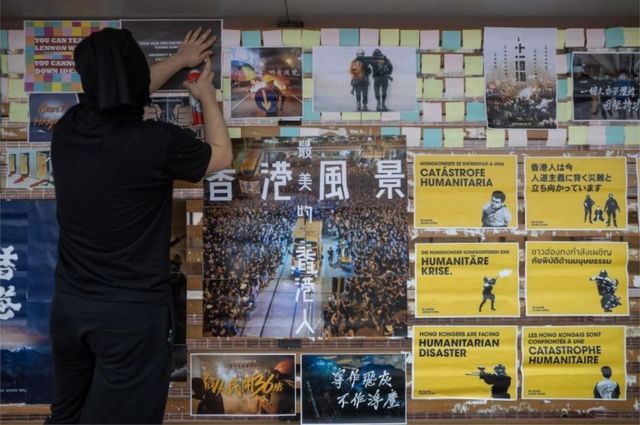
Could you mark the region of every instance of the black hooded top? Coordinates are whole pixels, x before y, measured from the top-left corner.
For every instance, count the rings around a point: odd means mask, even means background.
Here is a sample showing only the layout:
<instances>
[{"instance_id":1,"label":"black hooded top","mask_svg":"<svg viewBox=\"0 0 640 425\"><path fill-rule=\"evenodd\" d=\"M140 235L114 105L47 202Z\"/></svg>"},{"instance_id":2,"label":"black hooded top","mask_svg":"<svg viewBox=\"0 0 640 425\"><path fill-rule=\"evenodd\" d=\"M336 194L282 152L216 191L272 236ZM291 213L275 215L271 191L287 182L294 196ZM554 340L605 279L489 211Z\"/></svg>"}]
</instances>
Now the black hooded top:
<instances>
[{"instance_id":1,"label":"black hooded top","mask_svg":"<svg viewBox=\"0 0 640 425\"><path fill-rule=\"evenodd\" d=\"M62 293L104 301L165 303L170 300L169 250L171 223L172 183L175 178L196 182L203 177L211 156L210 146L198 140L192 132L167 123L142 120L143 107L149 100L150 72L144 55L129 31L108 28L92 34L76 46L74 57L85 93L80 103L67 111L54 130L51 148L60 231L58 262L56 270L56 290Z\"/></svg>"}]
</instances>

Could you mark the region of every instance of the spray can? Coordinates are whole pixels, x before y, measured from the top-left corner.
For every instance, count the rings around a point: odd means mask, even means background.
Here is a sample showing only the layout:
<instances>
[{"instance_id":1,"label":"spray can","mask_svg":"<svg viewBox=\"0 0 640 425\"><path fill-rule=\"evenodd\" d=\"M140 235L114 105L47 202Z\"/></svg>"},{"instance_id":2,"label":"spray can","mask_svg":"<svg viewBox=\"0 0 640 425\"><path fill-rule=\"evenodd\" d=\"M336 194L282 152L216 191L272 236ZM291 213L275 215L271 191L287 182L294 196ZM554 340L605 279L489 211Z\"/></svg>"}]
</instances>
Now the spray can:
<instances>
[{"instance_id":1,"label":"spray can","mask_svg":"<svg viewBox=\"0 0 640 425\"><path fill-rule=\"evenodd\" d=\"M198 127L203 126L203 116L201 103L195 98L190 94L189 99L192 112L192 127ZM188 74L186 80L191 83L197 82L201 74L201 72L197 69L192 69Z\"/></svg>"}]
</instances>

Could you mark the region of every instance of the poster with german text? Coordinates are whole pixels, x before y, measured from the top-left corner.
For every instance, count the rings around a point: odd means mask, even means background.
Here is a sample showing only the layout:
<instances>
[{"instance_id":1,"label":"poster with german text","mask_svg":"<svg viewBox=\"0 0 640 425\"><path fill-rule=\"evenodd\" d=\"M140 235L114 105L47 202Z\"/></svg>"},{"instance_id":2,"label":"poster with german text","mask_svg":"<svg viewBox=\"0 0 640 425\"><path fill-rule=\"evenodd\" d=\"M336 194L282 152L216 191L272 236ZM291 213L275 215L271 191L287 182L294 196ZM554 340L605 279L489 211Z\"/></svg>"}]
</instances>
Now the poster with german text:
<instances>
[{"instance_id":1,"label":"poster with german text","mask_svg":"<svg viewBox=\"0 0 640 425\"><path fill-rule=\"evenodd\" d=\"M512 400L517 399L517 351L516 346L517 330L516 326L415 326L413 338L413 386L412 399L494 399Z\"/></svg>"},{"instance_id":2,"label":"poster with german text","mask_svg":"<svg viewBox=\"0 0 640 425\"><path fill-rule=\"evenodd\" d=\"M416 287L416 317L516 317L520 315L519 298L519 267L518 256L519 252L517 243L417 243L415 247L416 258L415 265Z\"/></svg>"},{"instance_id":3,"label":"poster with german text","mask_svg":"<svg viewBox=\"0 0 640 425\"><path fill-rule=\"evenodd\" d=\"M622 157L525 157L525 221L527 230L627 230L627 179L626 158Z\"/></svg>"},{"instance_id":4,"label":"poster with german text","mask_svg":"<svg viewBox=\"0 0 640 425\"><path fill-rule=\"evenodd\" d=\"M625 326L549 326L545 327L522 327L522 398L527 399L564 399L625 400L627 396L626 391L626 347Z\"/></svg>"},{"instance_id":5,"label":"poster with german text","mask_svg":"<svg viewBox=\"0 0 640 425\"><path fill-rule=\"evenodd\" d=\"M517 157L512 155L416 155L414 162L414 227L437 229L442 228L517 228Z\"/></svg>"}]
</instances>

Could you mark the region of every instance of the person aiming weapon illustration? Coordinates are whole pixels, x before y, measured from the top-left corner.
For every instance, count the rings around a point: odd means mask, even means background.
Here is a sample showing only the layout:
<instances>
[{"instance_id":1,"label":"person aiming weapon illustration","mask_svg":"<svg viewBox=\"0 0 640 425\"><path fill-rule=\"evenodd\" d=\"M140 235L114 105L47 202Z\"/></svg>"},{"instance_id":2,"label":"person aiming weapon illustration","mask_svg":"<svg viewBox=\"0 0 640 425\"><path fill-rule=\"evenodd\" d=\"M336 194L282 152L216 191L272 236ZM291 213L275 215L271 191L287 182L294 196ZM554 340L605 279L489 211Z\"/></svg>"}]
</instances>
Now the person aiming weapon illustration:
<instances>
[{"instance_id":1,"label":"person aiming weapon illustration","mask_svg":"<svg viewBox=\"0 0 640 425\"><path fill-rule=\"evenodd\" d=\"M593 276L588 280L595 281L597 290L601 298L600 302L602 307L605 312L611 312L613 308L621 305L620 297L615 294L618 284L618 279L613 279L609 277L608 272L603 268L598 275Z\"/></svg>"},{"instance_id":2,"label":"person aiming weapon illustration","mask_svg":"<svg viewBox=\"0 0 640 425\"><path fill-rule=\"evenodd\" d=\"M491 278L486 276L483 278L482 295L482 300L479 306L479 312L481 312L483 307L488 299L491 303L491 310L495 311L495 296L493 293L493 288L496 283L498 278L503 277L507 277L513 272L509 269L504 269L495 277Z\"/></svg>"}]
</instances>

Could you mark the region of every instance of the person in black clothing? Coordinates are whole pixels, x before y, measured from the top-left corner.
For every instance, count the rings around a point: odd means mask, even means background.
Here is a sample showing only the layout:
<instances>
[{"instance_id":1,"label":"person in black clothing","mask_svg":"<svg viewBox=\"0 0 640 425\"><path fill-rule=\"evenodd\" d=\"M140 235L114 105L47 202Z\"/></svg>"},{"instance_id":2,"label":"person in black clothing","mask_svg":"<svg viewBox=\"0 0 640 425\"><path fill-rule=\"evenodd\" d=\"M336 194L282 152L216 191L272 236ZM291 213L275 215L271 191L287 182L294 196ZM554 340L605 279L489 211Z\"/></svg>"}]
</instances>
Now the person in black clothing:
<instances>
[{"instance_id":1,"label":"person in black clothing","mask_svg":"<svg viewBox=\"0 0 640 425\"><path fill-rule=\"evenodd\" d=\"M356 53L356 58L352 61L350 66L351 82L351 94L356 95L356 111L368 111L367 102L368 104L369 77L371 73L371 67L368 60L364 56L365 54L363 49L358 49Z\"/></svg>"},{"instance_id":2,"label":"person in black clothing","mask_svg":"<svg viewBox=\"0 0 640 425\"><path fill-rule=\"evenodd\" d=\"M487 384L491 385L491 397L499 399L510 399L510 395L508 392L512 378L506 374L506 370L505 365L499 364L494 367L494 373L487 373L484 368L480 368L479 378L483 380Z\"/></svg>"},{"instance_id":3,"label":"person in black clothing","mask_svg":"<svg viewBox=\"0 0 640 425\"><path fill-rule=\"evenodd\" d=\"M479 306L479 312L481 312L483 306L488 299L491 303L491 310L495 310L495 295L492 293L494 285L496 284L497 278L491 278L485 276L483 279L483 293L482 291L483 298Z\"/></svg>"},{"instance_id":4,"label":"person in black clothing","mask_svg":"<svg viewBox=\"0 0 640 425\"><path fill-rule=\"evenodd\" d=\"M387 111L386 102L389 81L394 79L391 76L393 71L393 67L390 61L379 49L375 49L373 52L370 63L372 68L372 72L374 83L374 92L377 103L376 111Z\"/></svg>"},{"instance_id":5,"label":"person in black clothing","mask_svg":"<svg viewBox=\"0 0 640 425\"><path fill-rule=\"evenodd\" d=\"M610 193L606 202L605 203L604 210L607 215L607 227L610 227L612 220L615 227L618 227L616 217L616 212L621 210L614 196Z\"/></svg>"},{"instance_id":6,"label":"person in black clothing","mask_svg":"<svg viewBox=\"0 0 640 425\"><path fill-rule=\"evenodd\" d=\"M589 221L589 223L593 223L592 218L592 211L594 204L595 206L595 202L590 196L590 194L586 194L586 195L585 199L583 203L584 211L584 222Z\"/></svg>"},{"instance_id":7,"label":"person in black clothing","mask_svg":"<svg viewBox=\"0 0 640 425\"><path fill-rule=\"evenodd\" d=\"M68 110L54 129L51 148L52 162L55 169L57 210L60 227L58 261L55 274L55 289L50 321L54 376L54 397L47 423L162 423L167 398L169 377L172 368L171 293L169 261L173 180L199 181L206 173L226 168L231 160L231 146L212 82L210 48L215 41L210 30L189 31L177 53L150 68L143 53L129 31L107 28L92 34L77 45L73 56L84 90L81 102ZM183 67L193 68L206 61L199 81L185 84L191 95L202 102L205 144L195 137L194 132L167 123L143 120L143 108L149 101L149 95Z\"/></svg>"}]
</instances>

